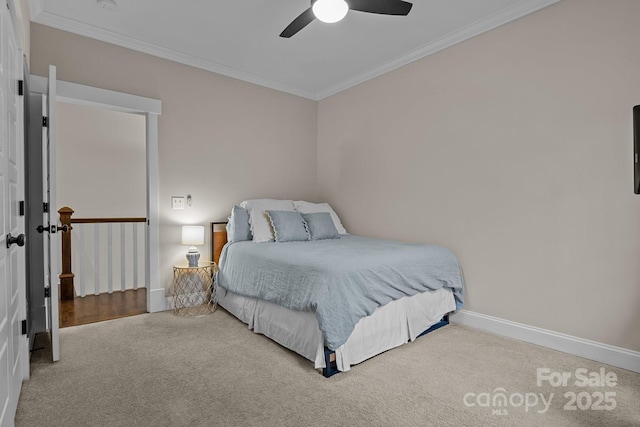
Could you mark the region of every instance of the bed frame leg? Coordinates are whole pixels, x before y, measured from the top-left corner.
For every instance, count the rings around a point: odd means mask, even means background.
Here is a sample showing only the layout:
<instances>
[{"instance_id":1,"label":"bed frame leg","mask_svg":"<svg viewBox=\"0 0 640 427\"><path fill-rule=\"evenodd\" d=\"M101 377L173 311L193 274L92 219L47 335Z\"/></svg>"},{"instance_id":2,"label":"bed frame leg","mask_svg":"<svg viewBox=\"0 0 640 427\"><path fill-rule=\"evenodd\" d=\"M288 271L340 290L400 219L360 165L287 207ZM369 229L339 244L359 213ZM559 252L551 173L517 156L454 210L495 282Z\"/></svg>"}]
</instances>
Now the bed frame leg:
<instances>
[{"instance_id":1,"label":"bed frame leg","mask_svg":"<svg viewBox=\"0 0 640 427\"><path fill-rule=\"evenodd\" d=\"M322 372L324 377L328 378L340 372L337 368L337 364L335 358L335 352L330 350L326 346L324 350L325 362L325 367Z\"/></svg>"}]
</instances>

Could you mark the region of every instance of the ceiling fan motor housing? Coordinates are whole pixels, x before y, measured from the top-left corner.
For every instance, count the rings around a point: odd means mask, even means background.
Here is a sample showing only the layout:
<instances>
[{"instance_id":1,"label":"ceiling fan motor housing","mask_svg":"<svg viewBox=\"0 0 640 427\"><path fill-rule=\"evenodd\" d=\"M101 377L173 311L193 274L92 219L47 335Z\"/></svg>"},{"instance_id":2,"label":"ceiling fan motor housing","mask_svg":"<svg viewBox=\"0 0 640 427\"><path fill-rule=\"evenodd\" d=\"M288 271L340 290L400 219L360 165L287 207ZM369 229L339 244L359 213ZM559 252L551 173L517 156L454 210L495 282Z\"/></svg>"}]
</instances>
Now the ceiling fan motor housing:
<instances>
[{"instance_id":1,"label":"ceiling fan motor housing","mask_svg":"<svg viewBox=\"0 0 640 427\"><path fill-rule=\"evenodd\" d=\"M321 1L335 2L334 6L342 7L346 4L346 10L342 10L341 15L338 19L325 21L326 22L336 22L343 18L349 10L385 15L405 16L409 14L413 4L402 0L323 0ZM317 17L315 13L316 7L314 7L319 0L311 0L311 6L294 19L281 33L279 37L290 38L309 24L314 21Z\"/></svg>"}]
</instances>

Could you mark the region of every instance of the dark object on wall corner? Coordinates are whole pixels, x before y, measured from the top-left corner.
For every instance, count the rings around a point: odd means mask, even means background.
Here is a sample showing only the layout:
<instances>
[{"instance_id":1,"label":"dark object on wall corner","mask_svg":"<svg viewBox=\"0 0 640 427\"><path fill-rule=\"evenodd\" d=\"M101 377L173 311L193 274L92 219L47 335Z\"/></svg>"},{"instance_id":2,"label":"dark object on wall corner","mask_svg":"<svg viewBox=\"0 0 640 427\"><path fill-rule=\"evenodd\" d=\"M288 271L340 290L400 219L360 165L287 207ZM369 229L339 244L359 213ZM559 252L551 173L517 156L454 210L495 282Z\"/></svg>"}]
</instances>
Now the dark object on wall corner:
<instances>
[{"instance_id":1,"label":"dark object on wall corner","mask_svg":"<svg viewBox=\"0 0 640 427\"><path fill-rule=\"evenodd\" d=\"M634 194L640 194L640 127L640 105L638 105L633 107L633 116L634 138Z\"/></svg>"}]
</instances>

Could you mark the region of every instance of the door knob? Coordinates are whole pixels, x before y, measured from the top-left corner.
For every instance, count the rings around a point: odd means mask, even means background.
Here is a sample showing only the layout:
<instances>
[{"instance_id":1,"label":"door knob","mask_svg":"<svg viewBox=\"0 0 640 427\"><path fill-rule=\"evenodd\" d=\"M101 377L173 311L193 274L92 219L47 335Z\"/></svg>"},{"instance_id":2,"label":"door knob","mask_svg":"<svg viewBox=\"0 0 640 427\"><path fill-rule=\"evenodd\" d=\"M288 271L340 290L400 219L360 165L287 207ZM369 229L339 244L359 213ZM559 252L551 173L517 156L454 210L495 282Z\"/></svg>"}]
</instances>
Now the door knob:
<instances>
[{"instance_id":1,"label":"door knob","mask_svg":"<svg viewBox=\"0 0 640 427\"><path fill-rule=\"evenodd\" d=\"M54 234L56 233L56 225L50 225L46 227L39 225L36 229L38 233L42 233L45 231Z\"/></svg>"},{"instance_id":2,"label":"door knob","mask_svg":"<svg viewBox=\"0 0 640 427\"><path fill-rule=\"evenodd\" d=\"M13 236L9 233L6 238L6 247L9 248L12 244L16 244L20 247L24 246L25 244L25 238L24 234L21 234L15 237Z\"/></svg>"}]
</instances>

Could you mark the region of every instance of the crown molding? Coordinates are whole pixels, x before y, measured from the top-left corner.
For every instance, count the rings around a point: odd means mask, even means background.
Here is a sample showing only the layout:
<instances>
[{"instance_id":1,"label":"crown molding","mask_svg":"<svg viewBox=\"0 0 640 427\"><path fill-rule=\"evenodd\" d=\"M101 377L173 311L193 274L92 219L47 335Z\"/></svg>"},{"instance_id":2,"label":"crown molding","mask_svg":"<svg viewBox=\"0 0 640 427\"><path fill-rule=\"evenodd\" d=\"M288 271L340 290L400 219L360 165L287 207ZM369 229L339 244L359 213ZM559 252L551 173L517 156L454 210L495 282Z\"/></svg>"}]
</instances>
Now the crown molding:
<instances>
[{"instance_id":1,"label":"crown molding","mask_svg":"<svg viewBox=\"0 0 640 427\"><path fill-rule=\"evenodd\" d=\"M476 22L447 35L409 53L396 58L384 64L329 88L316 94L316 100L320 100L333 95L418 60L493 29L557 3L563 0L536 0L534 1L522 2L488 18Z\"/></svg>"},{"instance_id":2,"label":"crown molding","mask_svg":"<svg viewBox=\"0 0 640 427\"><path fill-rule=\"evenodd\" d=\"M314 100L314 94L310 92L268 79L231 67L188 54L162 47L77 21L42 10L40 4L41 0L32 0L32 9L35 2L40 9L40 13L32 15L32 22L47 26L129 49L176 62L261 86Z\"/></svg>"},{"instance_id":3,"label":"crown molding","mask_svg":"<svg viewBox=\"0 0 640 427\"><path fill-rule=\"evenodd\" d=\"M563 0L533 0L523 1L499 13L458 30L420 48L385 63L379 66L322 90L315 92L292 86L192 55L165 48L80 22L44 11L41 0L30 0L32 21L36 23L105 42L208 71L312 100L318 101L386 73L418 60L517 19L557 3Z\"/></svg>"}]
</instances>

